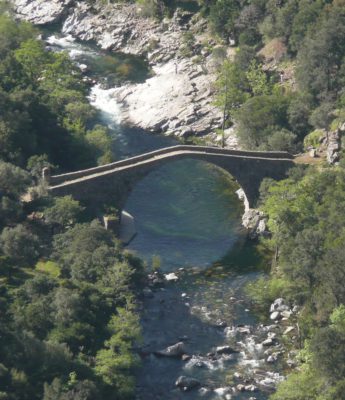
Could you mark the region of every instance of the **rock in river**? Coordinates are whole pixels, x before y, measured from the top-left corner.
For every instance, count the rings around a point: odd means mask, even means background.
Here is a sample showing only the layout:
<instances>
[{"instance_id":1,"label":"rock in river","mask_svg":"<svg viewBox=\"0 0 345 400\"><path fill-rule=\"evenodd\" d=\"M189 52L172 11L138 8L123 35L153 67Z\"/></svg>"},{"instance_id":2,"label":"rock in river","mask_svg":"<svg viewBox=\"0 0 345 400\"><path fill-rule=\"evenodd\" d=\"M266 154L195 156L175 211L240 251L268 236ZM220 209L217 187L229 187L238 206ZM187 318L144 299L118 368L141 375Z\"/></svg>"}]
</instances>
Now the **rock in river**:
<instances>
[{"instance_id":1,"label":"rock in river","mask_svg":"<svg viewBox=\"0 0 345 400\"><path fill-rule=\"evenodd\" d=\"M175 385L175 386L179 387L181 390L186 391L192 390L192 389L200 386L200 382L196 379L190 377L182 376L181 376L176 380Z\"/></svg>"},{"instance_id":2,"label":"rock in river","mask_svg":"<svg viewBox=\"0 0 345 400\"><path fill-rule=\"evenodd\" d=\"M216 349L216 354L220 355L223 354L229 354L238 353L238 351L227 345L223 346L218 346Z\"/></svg>"},{"instance_id":3,"label":"rock in river","mask_svg":"<svg viewBox=\"0 0 345 400\"><path fill-rule=\"evenodd\" d=\"M185 345L183 342L179 342L162 350L154 352L155 355L165 357L181 357L184 353L185 355L186 351Z\"/></svg>"}]
</instances>

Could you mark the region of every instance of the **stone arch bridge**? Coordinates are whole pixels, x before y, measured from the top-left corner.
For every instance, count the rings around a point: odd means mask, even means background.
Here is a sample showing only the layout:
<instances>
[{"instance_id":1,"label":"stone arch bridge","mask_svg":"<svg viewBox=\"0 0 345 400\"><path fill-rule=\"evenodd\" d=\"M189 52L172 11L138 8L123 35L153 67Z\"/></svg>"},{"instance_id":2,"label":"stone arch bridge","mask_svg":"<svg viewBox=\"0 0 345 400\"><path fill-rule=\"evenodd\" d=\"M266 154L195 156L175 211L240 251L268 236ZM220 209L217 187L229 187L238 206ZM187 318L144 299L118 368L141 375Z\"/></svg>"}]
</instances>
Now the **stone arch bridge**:
<instances>
[{"instance_id":1,"label":"stone arch bridge","mask_svg":"<svg viewBox=\"0 0 345 400\"><path fill-rule=\"evenodd\" d=\"M288 169L294 165L293 156L286 152L263 152L230 150L213 147L181 145L164 148L116 162L97 167L64 174L47 177L49 191L52 195L59 196L72 195L75 199L88 206L97 209L101 208L105 204L113 204L118 210L122 210L131 191L138 181L155 169L169 162L186 159L195 159L204 161L215 165L231 174L245 192L249 205L253 207L259 195L259 188L262 181L266 176L277 180L284 178Z\"/></svg>"}]
</instances>

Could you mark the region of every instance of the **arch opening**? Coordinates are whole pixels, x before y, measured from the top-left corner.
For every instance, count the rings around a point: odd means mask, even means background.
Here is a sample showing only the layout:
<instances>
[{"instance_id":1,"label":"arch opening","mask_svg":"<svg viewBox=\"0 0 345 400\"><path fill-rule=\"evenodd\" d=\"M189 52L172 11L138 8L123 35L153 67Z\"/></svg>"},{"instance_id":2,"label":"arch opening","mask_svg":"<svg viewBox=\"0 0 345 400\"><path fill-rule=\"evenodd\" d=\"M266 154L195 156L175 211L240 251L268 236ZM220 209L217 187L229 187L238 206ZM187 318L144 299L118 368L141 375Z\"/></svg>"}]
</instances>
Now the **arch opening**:
<instances>
[{"instance_id":1,"label":"arch opening","mask_svg":"<svg viewBox=\"0 0 345 400\"><path fill-rule=\"evenodd\" d=\"M241 218L243 211L243 204L235 193L239 186L231 175L223 169L205 161L186 159L171 161L153 170L135 184L125 203L124 209L130 213L135 219L137 234L127 247L136 252L150 263L152 255L158 255L161 260L162 269L167 271L186 266L206 267L229 251L239 238L245 234L241 224Z\"/></svg>"}]
</instances>

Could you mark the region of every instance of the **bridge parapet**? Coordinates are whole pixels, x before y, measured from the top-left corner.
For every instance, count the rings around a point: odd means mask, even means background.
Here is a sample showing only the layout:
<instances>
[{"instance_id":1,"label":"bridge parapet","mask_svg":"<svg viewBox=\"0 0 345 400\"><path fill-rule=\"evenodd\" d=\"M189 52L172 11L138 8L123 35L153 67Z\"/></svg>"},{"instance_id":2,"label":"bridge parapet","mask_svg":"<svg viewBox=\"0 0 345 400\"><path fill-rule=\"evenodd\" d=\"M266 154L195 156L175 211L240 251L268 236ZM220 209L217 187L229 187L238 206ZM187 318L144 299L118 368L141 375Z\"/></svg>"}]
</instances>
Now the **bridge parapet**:
<instances>
[{"instance_id":1,"label":"bridge parapet","mask_svg":"<svg viewBox=\"0 0 345 400\"><path fill-rule=\"evenodd\" d=\"M174 153L179 151L204 152L210 154L231 155L239 157L243 157L263 159L292 159L295 157L288 152L276 151L267 152L259 151L250 151L225 149L217 147L182 145L176 145L142 154L119 161L114 162L100 166L68 173L52 176L50 176L50 185L58 185L65 182L107 171L111 171L113 169L132 165L148 159L170 153Z\"/></svg>"},{"instance_id":2,"label":"bridge parapet","mask_svg":"<svg viewBox=\"0 0 345 400\"><path fill-rule=\"evenodd\" d=\"M194 159L210 163L226 171L232 175L243 189L247 197L250 206L254 206L259 194L259 188L262 180L266 177L278 180L284 178L288 169L294 165L293 156L285 152L258 152L240 151L201 146L185 146L181 145L158 150L102 166L60 175L51 178L49 189L50 193L58 196L71 195L77 200L95 209L105 204L111 204L121 210L124 206L129 194L137 182L141 180L152 171L169 162L186 159Z\"/></svg>"}]
</instances>

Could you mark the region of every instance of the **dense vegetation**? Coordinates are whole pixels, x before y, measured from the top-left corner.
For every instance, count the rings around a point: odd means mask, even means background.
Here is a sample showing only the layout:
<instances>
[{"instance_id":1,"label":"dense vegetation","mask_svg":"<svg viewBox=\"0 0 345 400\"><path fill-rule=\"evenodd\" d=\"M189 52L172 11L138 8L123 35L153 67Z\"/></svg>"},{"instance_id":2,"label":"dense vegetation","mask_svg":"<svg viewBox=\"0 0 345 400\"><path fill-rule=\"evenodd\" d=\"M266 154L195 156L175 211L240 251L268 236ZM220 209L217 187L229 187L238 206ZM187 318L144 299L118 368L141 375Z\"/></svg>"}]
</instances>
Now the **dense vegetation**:
<instances>
[{"instance_id":1,"label":"dense vegetation","mask_svg":"<svg viewBox=\"0 0 345 400\"><path fill-rule=\"evenodd\" d=\"M44 196L44 190L37 191L35 205L25 204L23 196L34 183L39 183L42 166L52 165L67 170L106 161L111 158L110 143L105 127L93 126L94 111L85 98L88 89L82 81L80 74L65 54L46 51L42 42L37 38L38 33L30 24L14 22L5 12L0 17L0 267L0 398L12 400L125 399L131 396L134 389L133 370L140 362L132 347L140 340L140 324L135 310L136 292L143 275L143 267L140 261L122 250L114 234L104 229L97 220L92 221L81 205L70 197L55 199Z\"/></svg>"},{"instance_id":2,"label":"dense vegetation","mask_svg":"<svg viewBox=\"0 0 345 400\"><path fill-rule=\"evenodd\" d=\"M304 137L316 129L335 129L344 119L344 94L343 87L345 75L345 3L341 1L316 1L302 0L264 1L258 0L242 2L238 1L225 0L205 3L204 7L208 10L209 19L214 31L225 40L232 39L238 44L238 49L233 61L226 60L221 69L217 84L218 89L217 102L224 111L225 121L237 123L239 138L243 146L250 149L281 150L300 151Z\"/></svg>"},{"instance_id":3,"label":"dense vegetation","mask_svg":"<svg viewBox=\"0 0 345 400\"><path fill-rule=\"evenodd\" d=\"M283 297L300 307L297 323L299 327L299 344L304 348L299 355L300 365L297 372L292 373L271 399L278 400L340 400L344 398L345 322L345 294L343 282L345 277L344 250L345 219L342 211L345 205L345 169L340 166L334 169L324 168L318 170L311 168L306 170L299 168L292 170L288 179L278 182L265 182L262 186L262 208L269 216L269 226L272 236L266 243L278 254L278 263L272 270L270 280L261 279L249 289L257 304L267 310L271 301L278 297Z\"/></svg>"},{"instance_id":4,"label":"dense vegetation","mask_svg":"<svg viewBox=\"0 0 345 400\"><path fill-rule=\"evenodd\" d=\"M49 160L51 164L67 170L78 167L93 165L96 161L103 162L111 160L110 142L105 128L93 124L95 112L88 103L86 97L88 88L82 81L80 72L71 62L66 54L49 52L45 50L43 42L37 39L38 33L32 26L26 23L16 24L3 12L0 16L0 143L0 157L5 161L24 167L34 168L36 164Z\"/></svg>"}]
</instances>

